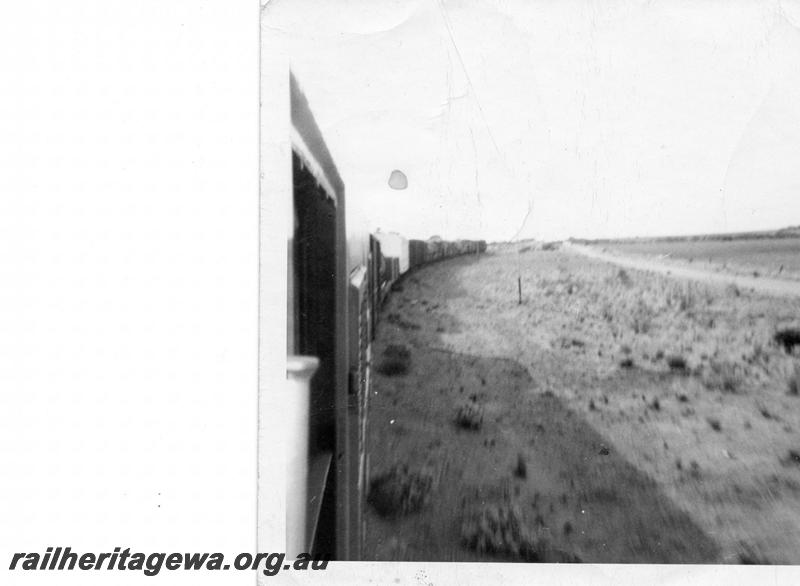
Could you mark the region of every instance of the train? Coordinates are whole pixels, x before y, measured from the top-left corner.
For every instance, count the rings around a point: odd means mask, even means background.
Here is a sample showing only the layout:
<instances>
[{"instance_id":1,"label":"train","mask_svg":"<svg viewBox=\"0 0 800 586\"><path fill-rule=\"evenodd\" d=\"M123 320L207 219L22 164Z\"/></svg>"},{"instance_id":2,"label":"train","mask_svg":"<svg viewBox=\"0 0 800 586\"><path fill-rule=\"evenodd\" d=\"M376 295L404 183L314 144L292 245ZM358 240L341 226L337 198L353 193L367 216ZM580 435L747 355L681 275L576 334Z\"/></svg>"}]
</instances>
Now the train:
<instances>
[{"instance_id":1,"label":"train","mask_svg":"<svg viewBox=\"0 0 800 586\"><path fill-rule=\"evenodd\" d=\"M364 532L364 513L369 476L366 445L372 362L372 344L379 326L380 311L396 282L423 265L462 255L486 253L485 240L444 241L436 236L426 240L410 239L393 232L371 231L347 209L345 185L311 111L310 105L294 75L290 74L289 88L291 149L286 154L285 165L291 168L291 198L287 229L287 379L291 387L293 406L287 418L291 429L287 498L287 550L306 552L336 560L361 560Z\"/></svg>"}]
</instances>

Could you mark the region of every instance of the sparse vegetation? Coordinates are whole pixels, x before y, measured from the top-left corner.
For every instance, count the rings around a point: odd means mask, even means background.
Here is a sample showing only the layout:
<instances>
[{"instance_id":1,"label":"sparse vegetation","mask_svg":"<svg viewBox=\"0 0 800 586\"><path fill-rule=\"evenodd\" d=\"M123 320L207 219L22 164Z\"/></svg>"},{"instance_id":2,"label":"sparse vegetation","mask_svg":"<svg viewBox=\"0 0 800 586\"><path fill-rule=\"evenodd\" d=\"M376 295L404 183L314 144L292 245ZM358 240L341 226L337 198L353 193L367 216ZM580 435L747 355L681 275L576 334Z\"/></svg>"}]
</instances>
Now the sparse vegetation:
<instances>
[{"instance_id":1,"label":"sparse vegetation","mask_svg":"<svg viewBox=\"0 0 800 586\"><path fill-rule=\"evenodd\" d=\"M428 502L433 488L433 475L429 469L412 470L405 464L397 464L384 473L371 479L368 501L381 516L392 518L402 516L418 511Z\"/></svg>"},{"instance_id":2,"label":"sparse vegetation","mask_svg":"<svg viewBox=\"0 0 800 586\"><path fill-rule=\"evenodd\" d=\"M513 503L490 503L483 506L475 512L469 514L462 524L461 537L464 546L479 552L512 556L528 562L541 561L547 545L545 540L530 529L523 515L521 507Z\"/></svg>"},{"instance_id":3,"label":"sparse vegetation","mask_svg":"<svg viewBox=\"0 0 800 586\"><path fill-rule=\"evenodd\" d=\"M645 300L638 298L629 311L629 324L635 335L649 334L653 325L656 312Z\"/></svg>"},{"instance_id":4,"label":"sparse vegetation","mask_svg":"<svg viewBox=\"0 0 800 586\"><path fill-rule=\"evenodd\" d=\"M387 376L399 376L407 374L410 366L411 358L410 352L406 346L402 345L389 345L384 351L382 361L378 364L377 371L381 374Z\"/></svg>"},{"instance_id":5,"label":"sparse vegetation","mask_svg":"<svg viewBox=\"0 0 800 586\"><path fill-rule=\"evenodd\" d=\"M402 318L399 314L392 312L387 315L386 321L391 324L395 325L403 329L419 330L421 326L415 323L406 320Z\"/></svg>"},{"instance_id":6,"label":"sparse vegetation","mask_svg":"<svg viewBox=\"0 0 800 586\"><path fill-rule=\"evenodd\" d=\"M717 390L726 393L736 393L740 391L744 383L743 369L740 365L725 361L711 360L709 364L709 371L703 375L703 382L706 387L711 390Z\"/></svg>"},{"instance_id":7,"label":"sparse vegetation","mask_svg":"<svg viewBox=\"0 0 800 586\"><path fill-rule=\"evenodd\" d=\"M796 328L785 328L777 331L774 336L774 341L780 345L782 345L787 353L791 354L795 346L800 345L800 329Z\"/></svg>"},{"instance_id":8,"label":"sparse vegetation","mask_svg":"<svg viewBox=\"0 0 800 586\"><path fill-rule=\"evenodd\" d=\"M793 371L790 375L788 381L788 394L794 396L800 395L800 365L795 365Z\"/></svg>"},{"instance_id":9,"label":"sparse vegetation","mask_svg":"<svg viewBox=\"0 0 800 586\"><path fill-rule=\"evenodd\" d=\"M738 560L740 564L747 565L768 565L772 563L762 555L757 552L750 544L742 543L740 546L741 551L738 555Z\"/></svg>"},{"instance_id":10,"label":"sparse vegetation","mask_svg":"<svg viewBox=\"0 0 800 586\"><path fill-rule=\"evenodd\" d=\"M478 430L483 426L484 412L483 407L474 401L470 400L459 407L456 416L456 422L459 427L471 430Z\"/></svg>"},{"instance_id":11,"label":"sparse vegetation","mask_svg":"<svg viewBox=\"0 0 800 586\"><path fill-rule=\"evenodd\" d=\"M517 458L517 462L515 467L513 471L514 476L518 478L523 479L527 478L527 466L526 461L523 454L519 453Z\"/></svg>"},{"instance_id":12,"label":"sparse vegetation","mask_svg":"<svg viewBox=\"0 0 800 586\"><path fill-rule=\"evenodd\" d=\"M671 258L688 260L693 257L697 263L700 259L720 268L727 265L729 270L741 274L752 274L754 270L762 274L779 274L787 271L796 275L800 270L800 255L798 255L798 240L795 234L760 233L747 237L742 235L730 236L711 235L681 239L656 239L649 241L631 241L614 243L613 249L624 253L642 254L650 256L668 254Z\"/></svg>"},{"instance_id":13,"label":"sparse vegetation","mask_svg":"<svg viewBox=\"0 0 800 586\"><path fill-rule=\"evenodd\" d=\"M667 357L666 362L671 371L680 372L685 373L688 368L686 360L682 356L676 355L672 355Z\"/></svg>"},{"instance_id":14,"label":"sparse vegetation","mask_svg":"<svg viewBox=\"0 0 800 586\"><path fill-rule=\"evenodd\" d=\"M769 411L765 405L758 403L757 407L760 413L765 419L772 420L777 420L777 417L773 413Z\"/></svg>"},{"instance_id":15,"label":"sparse vegetation","mask_svg":"<svg viewBox=\"0 0 800 586\"><path fill-rule=\"evenodd\" d=\"M785 457L781 460L784 465L800 465L800 451L798 451L793 449L789 449Z\"/></svg>"},{"instance_id":16,"label":"sparse vegetation","mask_svg":"<svg viewBox=\"0 0 800 586\"><path fill-rule=\"evenodd\" d=\"M684 283L673 283L668 287L666 300L669 307L675 308L679 311L684 312L692 309L696 306L697 298L696 285L688 282Z\"/></svg>"},{"instance_id":17,"label":"sparse vegetation","mask_svg":"<svg viewBox=\"0 0 800 586\"><path fill-rule=\"evenodd\" d=\"M787 331L800 327L800 300L694 281L598 263L565 252L532 253L516 258L517 247L463 266L440 264L435 272L419 271L404 281L406 290L389 298L381 319L392 324L378 329L376 368L386 357L381 353L386 344L404 345L410 353L407 376L377 376L369 410L396 423L371 426L372 460L378 467L387 461L433 461L448 489L418 515L398 523L368 522L375 538L368 552L396 559L510 560L506 558L550 560L557 544L573 543L590 560L619 553L629 560L655 564L662 557L684 562L752 562L775 547L788 562L800 537L788 533L763 540L763 514L797 523L796 501L800 493L800 417L794 408L800 405L800 352ZM640 522L655 528L660 542L630 538ZM510 502L483 513L477 506L509 500L519 504L521 516L515 521ZM676 525L664 513L674 505L689 518ZM528 297L523 307L516 304L518 270ZM756 553L739 551L737 539L751 535ZM703 534L721 549L700 549ZM706 270L706 257L694 255L695 269ZM440 337L436 327L462 335ZM593 519L606 515L610 523L588 523ZM423 327L418 331L402 325L415 322ZM528 534L515 537L515 523ZM541 242L519 244L541 250ZM758 267L764 276L776 276L767 268ZM780 482L769 479L777 471Z\"/></svg>"},{"instance_id":18,"label":"sparse vegetation","mask_svg":"<svg viewBox=\"0 0 800 586\"><path fill-rule=\"evenodd\" d=\"M739 288L735 283L730 283L726 288L726 292L729 296L734 297L740 297L741 293L740 289Z\"/></svg>"}]
</instances>

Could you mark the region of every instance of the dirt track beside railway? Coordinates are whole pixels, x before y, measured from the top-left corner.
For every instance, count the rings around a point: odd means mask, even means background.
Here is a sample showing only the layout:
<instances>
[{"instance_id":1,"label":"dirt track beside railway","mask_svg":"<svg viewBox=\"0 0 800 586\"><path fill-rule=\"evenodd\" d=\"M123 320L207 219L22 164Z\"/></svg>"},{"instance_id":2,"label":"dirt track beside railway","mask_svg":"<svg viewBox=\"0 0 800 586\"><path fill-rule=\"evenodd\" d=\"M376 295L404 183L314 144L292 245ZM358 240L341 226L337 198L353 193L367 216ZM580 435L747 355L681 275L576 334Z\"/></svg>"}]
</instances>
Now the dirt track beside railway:
<instances>
[{"instance_id":1,"label":"dirt track beside railway","mask_svg":"<svg viewBox=\"0 0 800 586\"><path fill-rule=\"evenodd\" d=\"M687 279L712 284L732 284L744 289L748 289L760 294L791 297L800 297L800 282L794 280L755 276L749 276L723 271L718 267L694 268L681 259L670 259L669 263L635 255L627 255L621 252L616 252L605 251L596 247L565 244L566 249L590 258L615 264L622 267L668 275L678 278Z\"/></svg>"},{"instance_id":2,"label":"dirt track beside railway","mask_svg":"<svg viewBox=\"0 0 800 586\"><path fill-rule=\"evenodd\" d=\"M799 563L800 545L800 398L786 391L798 361L771 341L774 330L800 316L798 300L766 297L722 285L693 283L615 266L562 251L532 251L521 255L524 303L517 304L517 253L498 253L432 264L405 277L384 307L373 353L373 394L370 398L368 431L370 474L375 479L398 463L423 474L426 498L421 509L389 518L367 506L366 560L525 560L526 541L534 543L539 561L730 563L748 562ZM408 368L378 372L386 353L407 349ZM465 408L483 414L479 427L459 426L456 419ZM475 532L491 534L476 547Z\"/></svg>"}]
</instances>

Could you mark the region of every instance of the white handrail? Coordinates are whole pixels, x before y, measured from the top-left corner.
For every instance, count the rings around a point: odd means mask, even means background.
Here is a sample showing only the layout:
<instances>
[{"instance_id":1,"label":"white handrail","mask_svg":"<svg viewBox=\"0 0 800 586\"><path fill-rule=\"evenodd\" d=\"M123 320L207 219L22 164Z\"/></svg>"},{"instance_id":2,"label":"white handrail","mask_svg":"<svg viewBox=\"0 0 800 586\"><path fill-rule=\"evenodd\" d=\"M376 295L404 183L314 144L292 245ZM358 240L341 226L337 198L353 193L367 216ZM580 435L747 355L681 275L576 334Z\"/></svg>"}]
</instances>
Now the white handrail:
<instances>
[{"instance_id":1,"label":"white handrail","mask_svg":"<svg viewBox=\"0 0 800 586\"><path fill-rule=\"evenodd\" d=\"M288 428L288 440L289 452L287 458L286 527L287 534L286 553L288 559L295 559L299 553L308 553L310 545L306 533L308 490L309 448L308 444L309 436L310 382L319 365L319 359L311 356L288 356L287 361L287 380L288 386L286 412Z\"/></svg>"}]
</instances>

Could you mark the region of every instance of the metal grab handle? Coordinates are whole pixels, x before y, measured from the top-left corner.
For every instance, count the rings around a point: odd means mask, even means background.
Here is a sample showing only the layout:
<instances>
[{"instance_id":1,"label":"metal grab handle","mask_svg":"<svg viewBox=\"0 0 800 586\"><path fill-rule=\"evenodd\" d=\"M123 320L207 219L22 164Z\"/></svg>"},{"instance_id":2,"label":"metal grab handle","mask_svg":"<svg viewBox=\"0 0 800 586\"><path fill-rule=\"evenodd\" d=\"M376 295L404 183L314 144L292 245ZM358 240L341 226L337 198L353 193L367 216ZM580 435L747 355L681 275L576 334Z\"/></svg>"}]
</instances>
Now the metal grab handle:
<instances>
[{"instance_id":1,"label":"metal grab handle","mask_svg":"<svg viewBox=\"0 0 800 586\"><path fill-rule=\"evenodd\" d=\"M307 488L309 464L308 458L309 450L308 441L309 433L310 383L319 366L319 359L311 356L287 356L287 398L286 413L288 428L287 481L286 504L286 526L287 536L286 551L288 559L296 559L298 554L308 552L309 546L306 533L307 511Z\"/></svg>"}]
</instances>

